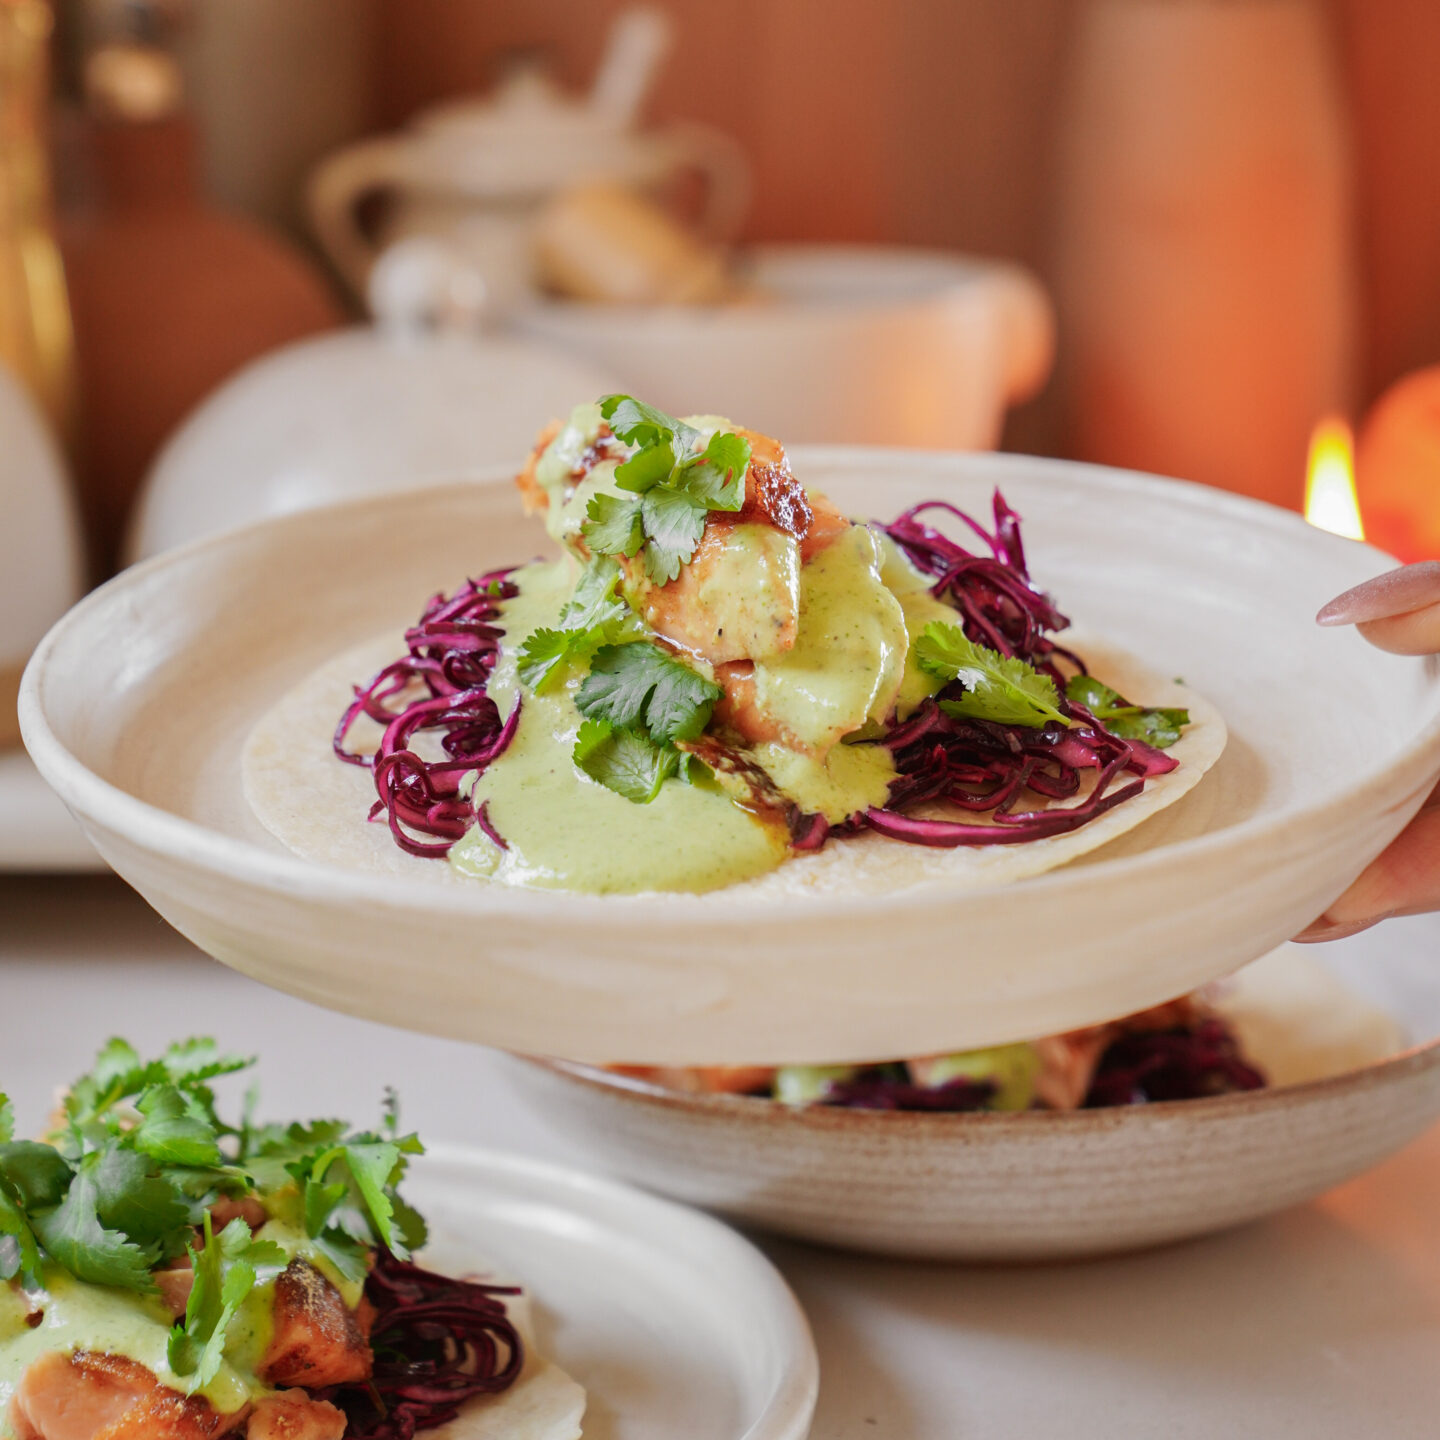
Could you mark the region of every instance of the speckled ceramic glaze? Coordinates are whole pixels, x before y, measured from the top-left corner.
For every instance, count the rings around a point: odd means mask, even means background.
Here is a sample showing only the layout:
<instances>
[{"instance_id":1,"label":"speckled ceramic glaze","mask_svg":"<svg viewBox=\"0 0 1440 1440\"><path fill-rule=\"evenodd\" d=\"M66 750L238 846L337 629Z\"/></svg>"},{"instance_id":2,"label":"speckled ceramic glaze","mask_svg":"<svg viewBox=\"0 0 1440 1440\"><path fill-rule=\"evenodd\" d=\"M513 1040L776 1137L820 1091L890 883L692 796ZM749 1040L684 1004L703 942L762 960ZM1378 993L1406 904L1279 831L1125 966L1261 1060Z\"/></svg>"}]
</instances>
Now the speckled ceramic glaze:
<instances>
[{"instance_id":1,"label":"speckled ceramic glaze","mask_svg":"<svg viewBox=\"0 0 1440 1440\"><path fill-rule=\"evenodd\" d=\"M934 1114L791 1107L751 1097L686 1095L583 1066L514 1058L513 1081L546 1122L603 1168L672 1197L778 1232L848 1248L895 1255L950 1259L1027 1260L1086 1256L1187 1238L1255 1219L1307 1199L1363 1171L1414 1138L1440 1113L1440 984L1411 976L1404 1004L1426 1041L1369 1065L1290 1086L1207 1099L1068 1113ZM1364 969L1349 967L1373 994L1397 979L1371 951Z\"/></svg>"},{"instance_id":2,"label":"speckled ceramic glaze","mask_svg":"<svg viewBox=\"0 0 1440 1440\"><path fill-rule=\"evenodd\" d=\"M442 882L438 862L417 860L404 873L378 874L297 858L260 826L242 797L241 750L257 719L314 668L371 636L401 633L436 590L544 547L504 482L435 489L286 517L177 550L129 570L77 606L46 638L27 673L20 713L30 753L111 864L197 945L254 977L321 1004L419 1030L579 1060L677 1064L864 1059L978 1046L1095 1023L1186 991L1267 951L1318 915L1407 822L1440 774L1440 668L1376 652L1353 633L1320 630L1312 618L1323 601L1391 563L1377 552L1311 529L1296 516L1195 486L1023 457L796 448L795 472L853 514L886 516L936 496L983 514L997 483L1024 517L1032 570L1074 619L1162 673L1181 676L1220 709L1232 737L1220 761L1185 799L1078 863L1006 886L960 893L937 878L885 894L815 893L736 902L726 894L604 897Z\"/></svg>"}]
</instances>

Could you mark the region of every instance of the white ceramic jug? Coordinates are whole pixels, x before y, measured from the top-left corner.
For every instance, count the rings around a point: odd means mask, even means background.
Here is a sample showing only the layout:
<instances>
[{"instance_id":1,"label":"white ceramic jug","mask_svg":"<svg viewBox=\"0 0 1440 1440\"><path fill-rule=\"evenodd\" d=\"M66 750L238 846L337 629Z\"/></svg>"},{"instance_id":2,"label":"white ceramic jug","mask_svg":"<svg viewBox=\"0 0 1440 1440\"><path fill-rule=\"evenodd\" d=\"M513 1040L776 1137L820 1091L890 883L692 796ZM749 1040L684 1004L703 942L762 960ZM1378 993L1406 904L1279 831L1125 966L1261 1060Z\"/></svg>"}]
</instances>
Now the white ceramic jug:
<instances>
[{"instance_id":1,"label":"white ceramic jug","mask_svg":"<svg viewBox=\"0 0 1440 1440\"><path fill-rule=\"evenodd\" d=\"M515 72L491 97L447 104L428 111L399 135L376 138L341 151L318 167L309 184L308 207L316 237L340 273L360 295L379 251L397 239L419 236L442 240L465 257L484 279L491 307L504 312L532 296L531 229L539 209L553 194L584 181L605 180L651 191L680 171L699 171L706 183L701 229L707 239L732 240L748 203L749 170L738 144L720 132L687 121L652 130L636 130L633 120L654 69L669 43L669 23L658 11L629 11L618 19L591 93L584 100L564 96L543 71L532 66ZM356 208L364 198L386 193L391 203L379 235L372 239L361 226Z\"/></svg>"}]
</instances>

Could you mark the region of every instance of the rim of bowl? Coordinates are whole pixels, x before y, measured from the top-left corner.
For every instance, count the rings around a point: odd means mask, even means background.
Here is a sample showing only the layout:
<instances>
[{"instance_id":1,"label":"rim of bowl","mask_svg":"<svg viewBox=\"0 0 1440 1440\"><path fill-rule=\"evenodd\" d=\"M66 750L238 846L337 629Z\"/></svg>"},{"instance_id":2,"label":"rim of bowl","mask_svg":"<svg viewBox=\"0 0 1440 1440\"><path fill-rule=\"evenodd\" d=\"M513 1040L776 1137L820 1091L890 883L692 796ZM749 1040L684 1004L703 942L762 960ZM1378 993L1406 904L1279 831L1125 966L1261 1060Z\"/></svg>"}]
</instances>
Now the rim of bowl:
<instances>
[{"instance_id":1,"label":"rim of bowl","mask_svg":"<svg viewBox=\"0 0 1440 1440\"><path fill-rule=\"evenodd\" d=\"M235 881L338 902L358 900L404 912L415 908L417 887L410 879L316 862L218 831L143 800L96 774L63 743L50 724L41 695L50 656L73 630L130 588L168 567L246 540L268 529L362 509L401 504L411 507L433 496L508 484L512 469L496 465L459 484L377 495L261 520L177 547L130 567L91 592L54 625L36 649L23 674L18 707L23 742L43 775L64 801L94 823L152 854ZM1005 471L1054 483L1059 476L1091 476L1120 493L1165 494L1166 502L1211 516L1217 511L1247 524L1325 544L1363 548L1380 562L1399 563L1379 548L1319 532L1295 512L1196 483L1078 462L996 452L956 452L848 445L794 447L800 463L846 469L892 465L901 470L942 462L949 468ZM1431 787L1440 768L1440 707L1439 703L1412 740L1385 763L1326 799L1278 814L1262 812L1238 823L1136 854L1095 862L1113 874L1132 877L1171 867L1219 848L1269 836L1353 809L1356 799L1375 788L1405 786L1406 794ZM748 926L769 917L793 921L810 915L883 914L952 903L957 894L938 881L885 894L757 897L747 901L741 923ZM429 884L420 888L425 908L457 917L482 913L532 918L537 893L518 886L476 891ZM620 912L614 901L634 903L645 896L598 896L548 889L540 893L547 910L571 923L608 922ZM1015 892L1088 887L1095 882L1096 866L1065 866L999 887ZM704 903L712 894L662 896L673 915L720 926L729 918ZM966 891L961 898L975 898L991 891Z\"/></svg>"},{"instance_id":2,"label":"rim of bowl","mask_svg":"<svg viewBox=\"0 0 1440 1440\"><path fill-rule=\"evenodd\" d=\"M1104 1128L1170 1119L1180 1114L1217 1118L1232 1110L1292 1104L1389 1082L1440 1067L1439 1036L1368 1064L1299 1083L1204 1097L1064 1111L1037 1109L1019 1112L882 1110L812 1104L791 1106L768 1097L727 1093L694 1093L677 1091L639 1077L617 1074L583 1062L515 1053L510 1057L520 1064L554 1074L592 1090L665 1109L753 1119L756 1123L789 1124L826 1128L873 1124L928 1129L966 1124L1005 1128L1084 1124Z\"/></svg>"}]
</instances>

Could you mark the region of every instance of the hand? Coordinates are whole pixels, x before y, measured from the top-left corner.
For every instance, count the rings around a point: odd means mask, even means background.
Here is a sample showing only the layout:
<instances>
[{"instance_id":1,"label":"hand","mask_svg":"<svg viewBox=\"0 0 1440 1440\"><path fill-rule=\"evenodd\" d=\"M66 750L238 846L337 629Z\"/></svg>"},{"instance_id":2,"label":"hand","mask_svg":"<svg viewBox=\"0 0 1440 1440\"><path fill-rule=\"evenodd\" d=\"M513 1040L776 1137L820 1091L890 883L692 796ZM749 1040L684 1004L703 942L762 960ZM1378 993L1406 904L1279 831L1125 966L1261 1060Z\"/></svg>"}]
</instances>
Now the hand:
<instances>
[{"instance_id":1,"label":"hand","mask_svg":"<svg viewBox=\"0 0 1440 1440\"><path fill-rule=\"evenodd\" d=\"M1406 829L1327 910L1325 914L1294 938L1301 941L1331 940L1357 933L1385 918L1440 909L1440 790L1438 786ZM1440 653L1440 562L1426 562L1397 568L1345 592L1322 608L1316 618L1322 626L1354 624L1367 641L1394 654L1413 655Z\"/></svg>"}]
</instances>

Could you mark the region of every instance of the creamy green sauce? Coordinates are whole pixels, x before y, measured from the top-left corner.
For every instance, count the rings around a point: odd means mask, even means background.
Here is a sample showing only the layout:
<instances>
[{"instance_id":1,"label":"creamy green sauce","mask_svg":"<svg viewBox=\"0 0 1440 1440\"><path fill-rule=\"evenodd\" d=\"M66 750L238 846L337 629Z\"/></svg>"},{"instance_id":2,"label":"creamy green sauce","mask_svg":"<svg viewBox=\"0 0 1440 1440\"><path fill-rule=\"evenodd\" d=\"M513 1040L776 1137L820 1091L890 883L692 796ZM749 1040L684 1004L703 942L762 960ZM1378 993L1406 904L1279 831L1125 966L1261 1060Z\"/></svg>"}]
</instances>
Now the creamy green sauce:
<instances>
[{"instance_id":1,"label":"creamy green sauce","mask_svg":"<svg viewBox=\"0 0 1440 1440\"><path fill-rule=\"evenodd\" d=\"M877 538L881 553L881 579L901 605L908 634L912 638L920 634L928 623L956 624L958 617L954 608L937 599L930 592L931 578L917 570L887 535L879 534ZM898 718L905 719L927 698L941 688L943 682L920 667L907 647L905 668L896 703Z\"/></svg>"},{"instance_id":2,"label":"creamy green sauce","mask_svg":"<svg viewBox=\"0 0 1440 1440\"><path fill-rule=\"evenodd\" d=\"M668 781L652 804L637 805L590 779L574 765L571 754L581 718L573 699L583 676L573 673L547 694L524 693L521 719L508 750L474 783L474 798L487 804L489 818L509 847L501 851L477 827L452 849L449 861L463 873L524 885L605 893L630 893L648 890L703 891L738 882L774 868L784 858L787 838L782 830L740 809L715 787ZM504 607L505 645L488 689L503 714L509 714L520 692L515 662L521 643L535 627L553 624L573 587L575 568L569 560L529 566L515 574L521 593Z\"/></svg>"},{"instance_id":3,"label":"creamy green sauce","mask_svg":"<svg viewBox=\"0 0 1440 1440\"><path fill-rule=\"evenodd\" d=\"M697 646L722 659L722 639L735 639L738 654L753 658L754 706L780 729L780 742L757 746L752 756L788 798L835 823L886 800L895 772L889 750L875 743L857 743L896 711L905 716L939 685L909 659L910 637L933 619L954 622L955 612L928 593L928 583L885 536L858 524L802 568L795 539L766 525L741 525L708 555L683 600L687 632ZM519 650L532 630L555 626L576 582L575 558L515 571L519 594L503 606L504 649L488 688L503 715L522 703L520 722L506 752L473 782L473 795L507 845L499 847L477 827L450 850L450 863L464 875L510 884L603 893L712 890L762 874L785 861L789 844L783 826L742 809L715 783L668 780L650 804L635 804L583 774L571 756L581 717L574 701L585 666L549 677L542 693L522 692L516 669ZM536 478L548 493L547 530L575 556L588 504L597 493L616 493L614 460L598 464L566 500L565 491L601 424L598 406L579 406L537 464ZM663 631L663 595L632 579L631 605ZM687 421L705 433L729 423L709 415ZM793 645L786 646L790 619L799 614Z\"/></svg>"},{"instance_id":4,"label":"creamy green sauce","mask_svg":"<svg viewBox=\"0 0 1440 1440\"><path fill-rule=\"evenodd\" d=\"M873 721L882 721L894 705L903 675L909 641L902 607L881 580L878 540L868 526L855 525L802 570L800 620L795 646L754 664L756 707L777 722L795 745L822 756L840 739Z\"/></svg>"}]
</instances>

